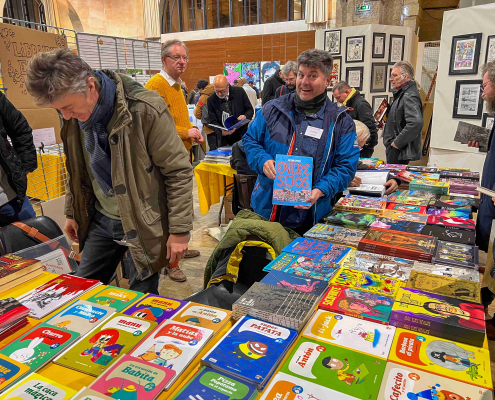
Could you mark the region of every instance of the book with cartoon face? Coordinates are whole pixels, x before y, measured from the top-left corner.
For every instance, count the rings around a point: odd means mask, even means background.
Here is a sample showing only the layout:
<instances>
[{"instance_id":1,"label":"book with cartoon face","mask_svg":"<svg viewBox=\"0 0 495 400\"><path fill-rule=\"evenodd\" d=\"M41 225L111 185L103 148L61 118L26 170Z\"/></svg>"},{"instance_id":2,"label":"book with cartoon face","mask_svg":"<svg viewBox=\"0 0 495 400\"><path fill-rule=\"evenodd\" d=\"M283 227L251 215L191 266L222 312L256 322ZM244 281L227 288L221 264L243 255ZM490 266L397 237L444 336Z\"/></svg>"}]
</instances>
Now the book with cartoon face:
<instances>
[{"instance_id":1,"label":"book with cartoon face","mask_svg":"<svg viewBox=\"0 0 495 400\"><path fill-rule=\"evenodd\" d=\"M339 263L347 254L351 248L308 238L303 238L299 237L281 250L286 252L307 257L311 257L320 261L326 262Z\"/></svg>"},{"instance_id":2,"label":"book with cartoon face","mask_svg":"<svg viewBox=\"0 0 495 400\"><path fill-rule=\"evenodd\" d=\"M321 261L314 258L308 257L302 255L287 253L283 252L276 258L262 269L269 272L275 270L284 272L306 278L321 280L327 282L335 274L339 267L335 263L326 261Z\"/></svg>"},{"instance_id":3,"label":"book with cartoon face","mask_svg":"<svg viewBox=\"0 0 495 400\"><path fill-rule=\"evenodd\" d=\"M204 328L211 329L216 334L230 319L232 312L227 310L222 309L211 306L207 306L193 302L189 302L188 304L172 317L172 320L194 326Z\"/></svg>"},{"instance_id":4,"label":"book with cartoon face","mask_svg":"<svg viewBox=\"0 0 495 400\"><path fill-rule=\"evenodd\" d=\"M70 400L76 393L76 391L38 374L34 373L25 377L1 395L0 400L34 399L55 400Z\"/></svg>"},{"instance_id":5,"label":"book with cartoon face","mask_svg":"<svg viewBox=\"0 0 495 400\"><path fill-rule=\"evenodd\" d=\"M352 269L341 268L331 280L331 285L337 285L346 287L350 287L374 293L390 296L395 296L400 285L400 281L394 278Z\"/></svg>"},{"instance_id":6,"label":"book with cartoon face","mask_svg":"<svg viewBox=\"0 0 495 400\"><path fill-rule=\"evenodd\" d=\"M97 304L113 308L118 312L120 312L144 295L143 293L121 288L111 286L107 286L106 288L95 294L87 299L86 301Z\"/></svg>"},{"instance_id":7,"label":"book with cartoon face","mask_svg":"<svg viewBox=\"0 0 495 400\"><path fill-rule=\"evenodd\" d=\"M280 371L291 376L297 377L361 400L371 400L377 398L386 364L384 359L357 352L347 348L332 345L326 342L302 337L298 341Z\"/></svg>"},{"instance_id":8,"label":"book with cartoon face","mask_svg":"<svg viewBox=\"0 0 495 400\"><path fill-rule=\"evenodd\" d=\"M4 391L7 387L11 385L25 374L30 371L30 367L27 366L4 355L0 353L0 391Z\"/></svg>"},{"instance_id":9,"label":"book with cartoon face","mask_svg":"<svg viewBox=\"0 0 495 400\"><path fill-rule=\"evenodd\" d=\"M183 307L188 303L185 301L177 300L153 294L147 294L122 312L124 314L150 321L153 321L159 324L165 320L171 318Z\"/></svg>"}]
</instances>

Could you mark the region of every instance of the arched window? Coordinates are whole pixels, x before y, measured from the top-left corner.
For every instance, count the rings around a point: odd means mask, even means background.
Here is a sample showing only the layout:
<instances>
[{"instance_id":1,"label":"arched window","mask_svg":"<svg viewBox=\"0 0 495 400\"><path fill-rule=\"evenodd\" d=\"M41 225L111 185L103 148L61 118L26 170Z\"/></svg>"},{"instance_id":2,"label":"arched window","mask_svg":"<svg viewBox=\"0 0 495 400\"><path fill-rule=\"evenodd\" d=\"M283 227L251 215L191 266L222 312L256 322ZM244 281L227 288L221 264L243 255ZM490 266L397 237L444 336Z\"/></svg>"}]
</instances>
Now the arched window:
<instances>
[{"instance_id":1,"label":"arched window","mask_svg":"<svg viewBox=\"0 0 495 400\"><path fill-rule=\"evenodd\" d=\"M46 27L42 26L46 24L44 6L41 0L6 0L3 11L3 23L12 23L21 26L35 29L46 30ZM30 24L29 22L37 23L42 25Z\"/></svg>"}]
</instances>

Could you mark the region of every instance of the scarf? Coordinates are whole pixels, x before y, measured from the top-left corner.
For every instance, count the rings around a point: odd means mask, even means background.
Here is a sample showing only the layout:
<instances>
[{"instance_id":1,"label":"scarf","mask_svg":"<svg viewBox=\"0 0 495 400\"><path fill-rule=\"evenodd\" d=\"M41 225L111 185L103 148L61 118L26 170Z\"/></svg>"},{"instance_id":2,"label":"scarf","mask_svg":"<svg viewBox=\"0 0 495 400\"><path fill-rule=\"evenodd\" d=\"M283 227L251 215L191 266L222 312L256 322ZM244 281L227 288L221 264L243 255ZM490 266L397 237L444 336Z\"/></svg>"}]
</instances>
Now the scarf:
<instances>
[{"instance_id":1,"label":"scarf","mask_svg":"<svg viewBox=\"0 0 495 400\"><path fill-rule=\"evenodd\" d=\"M297 108L302 111L307 115L316 113L319 110L324 106L327 99L327 95L326 91L312 99L307 101L303 101L296 92L294 99L294 103Z\"/></svg>"},{"instance_id":2,"label":"scarf","mask_svg":"<svg viewBox=\"0 0 495 400\"><path fill-rule=\"evenodd\" d=\"M347 101L351 99L356 92L356 89L354 88L353 87L350 93L346 99L342 104L345 106L346 106Z\"/></svg>"},{"instance_id":3,"label":"scarf","mask_svg":"<svg viewBox=\"0 0 495 400\"><path fill-rule=\"evenodd\" d=\"M108 138L107 126L111 119L114 111L116 92L116 83L101 71L94 71L101 82L101 86L98 101L89 119L84 122L79 122L79 126L85 133L85 147L90 155L90 166L97 182L107 197L113 197L113 186L111 176L111 159Z\"/></svg>"}]
</instances>

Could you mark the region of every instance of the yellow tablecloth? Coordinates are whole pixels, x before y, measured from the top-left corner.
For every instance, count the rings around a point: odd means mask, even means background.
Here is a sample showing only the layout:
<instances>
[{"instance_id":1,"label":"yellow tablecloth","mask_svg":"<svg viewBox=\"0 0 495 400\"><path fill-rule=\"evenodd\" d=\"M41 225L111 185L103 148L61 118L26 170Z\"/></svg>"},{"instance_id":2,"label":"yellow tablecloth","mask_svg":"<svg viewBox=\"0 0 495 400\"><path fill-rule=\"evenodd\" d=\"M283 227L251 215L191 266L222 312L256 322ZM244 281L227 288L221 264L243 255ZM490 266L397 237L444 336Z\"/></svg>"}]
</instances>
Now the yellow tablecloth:
<instances>
[{"instance_id":1,"label":"yellow tablecloth","mask_svg":"<svg viewBox=\"0 0 495 400\"><path fill-rule=\"evenodd\" d=\"M233 183L233 176L237 172L229 166L231 165L221 164L214 164L202 162L195 167L194 171L197 182L200 211L202 215L208 212L211 206L220 202L220 198L225 195L224 188L224 175L226 178L226 183L229 184Z\"/></svg>"},{"instance_id":2,"label":"yellow tablecloth","mask_svg":"<svg viewBox=\"0 0 495 400\"><path fill-rule=\"evenodd\" d=\"M37 158L38 164L38 168L27 176L28 180L27 194L29 198L46 201L65 195L65 179L67 175L65 164L65 155L49 154L38 155Z\"/></svg>"}]
</instances>

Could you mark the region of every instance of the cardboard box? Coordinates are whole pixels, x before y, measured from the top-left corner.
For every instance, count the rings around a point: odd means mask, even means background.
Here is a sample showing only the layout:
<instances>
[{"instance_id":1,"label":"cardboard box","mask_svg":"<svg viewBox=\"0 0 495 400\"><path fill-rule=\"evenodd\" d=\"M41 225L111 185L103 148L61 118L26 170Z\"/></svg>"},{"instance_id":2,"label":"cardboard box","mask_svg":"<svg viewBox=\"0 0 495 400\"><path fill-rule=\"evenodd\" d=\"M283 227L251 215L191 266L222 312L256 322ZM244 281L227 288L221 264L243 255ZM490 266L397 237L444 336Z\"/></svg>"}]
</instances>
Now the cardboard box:
<instances>
[{"instance_id":1,"label":"cardboard box","mask_svg":"<svg viewBox=\"0 0 495 400\"><path fill-rule=\"evenodd\" d=\"M232 208L232 195L230 194L231 195L224 196L224 223L227 224L236 217L233 213Z\"/></svg>"}]
</instances>

